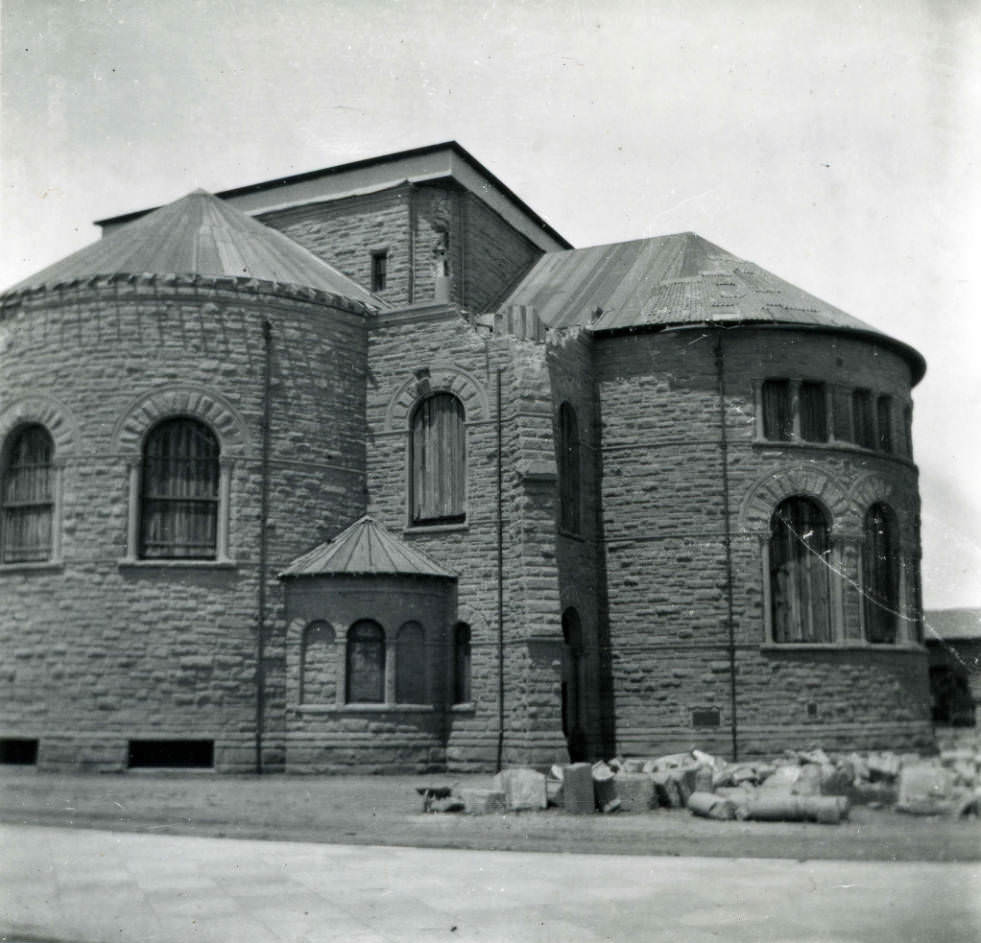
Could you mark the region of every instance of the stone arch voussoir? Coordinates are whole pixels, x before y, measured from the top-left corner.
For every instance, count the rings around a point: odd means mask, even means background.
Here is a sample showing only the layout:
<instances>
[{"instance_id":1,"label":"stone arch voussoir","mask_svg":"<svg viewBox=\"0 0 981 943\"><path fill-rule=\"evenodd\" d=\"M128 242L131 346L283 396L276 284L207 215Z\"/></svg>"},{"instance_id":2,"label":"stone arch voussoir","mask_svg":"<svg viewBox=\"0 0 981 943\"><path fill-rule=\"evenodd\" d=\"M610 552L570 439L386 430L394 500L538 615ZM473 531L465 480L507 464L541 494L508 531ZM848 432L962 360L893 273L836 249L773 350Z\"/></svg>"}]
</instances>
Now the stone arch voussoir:
<instances>
[{"instance_id":1,"label":"stone arch voussoir","mask_svg":"<svg viewBox=\"0 0 981 943\"><path fill-rule=\"evenodd\" d=\"M185 415L201 420L210 426L218 437L223 455L243 453L246 449L249 439L246 423L230 402L218 394L200 387L181 385L170 385L157 388L136 398L122 413L113 431L113 451L139 457L145 433L157 422L170 416Z\"/></svg>"},{"instance_id":2,"label":"stone arch voussoir","mask_svg":"<svg viewBox=\"0 0 981 943\"><path fill-rule=\"evenodd\" d=\"M458 397L463 404L467 423L489 419L489 404L486 389L474 375L456 366L448 364L429 365L429 392L449 392ZM413 372L398 387L389 402L386 412L386 431L397 431L407 427L412 409L421 397L417 390L419 380Z\"/></svg>"},{"instance_id":3,"label":"stone arch voussoir","mask_svg":"<svg viewBox=\"0 0 981 943\"><path fill-rule=\"evenodd\" d=\"M910 539L913 535L917 510L917 501L915 489L904 486L901 482L887 478L874 472L861 477L853 484L849 492L849 508L850 518L849 525L857 532L863 528L866 513L873 504L882 503L890 507L897 517L900 531Z\"/></svg>"},{"instance_id":4,"label":"stone arch voussoir","mask_svg":"<svg viewBox=\"0 0 981 943\"><path fill-rule=\"evenodd\" d=\"M750 490L743 502L740 511L740 524L743 531L765 533L769 531L773 511L782 500L795 495L815 498L830 513L832 530L838 530L847 524L850 503L846 491L836 479L822 470L809 466L796 466L771 473L757 482Z\"/></svg>"},{"instance_id":5,"label":"stone arch voussoir","mask_svg":"<svg viewBox=\"0 0 981 943\"><path fill-rule=\"evenodd\" d=\"M7 405L0 413L0 445L6 441L10 433L21 426L37 423L43 426L52 437L55 451L54 457L57 462L72 456L78 450L79 434L77 422L69 408L52 397L39 394L26 396L15 400Z\"/></svg>"}]
</instances>

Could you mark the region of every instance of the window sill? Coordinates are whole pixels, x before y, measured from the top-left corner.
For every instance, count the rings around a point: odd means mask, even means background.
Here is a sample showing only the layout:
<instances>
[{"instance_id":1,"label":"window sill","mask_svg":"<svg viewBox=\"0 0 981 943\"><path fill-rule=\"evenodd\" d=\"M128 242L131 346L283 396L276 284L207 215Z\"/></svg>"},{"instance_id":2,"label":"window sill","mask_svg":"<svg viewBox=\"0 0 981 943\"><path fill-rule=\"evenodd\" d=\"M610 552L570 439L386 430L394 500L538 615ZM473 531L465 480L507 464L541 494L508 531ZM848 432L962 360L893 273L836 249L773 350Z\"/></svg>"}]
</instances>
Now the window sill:
<instances>
[{"instance_id":1,"label":"window sill","mask_svg":"<svg viewBox=\"0 0 981 943\"><path fill-rule=\"evenodd\" d=\"M761 651L785 652L806 651L853 651L893 653L920 653L926 650L923 645L913 642L899 642L894 644L872 643L859 640L848 640L839 642L825 643L812 642L790 643L767 642L760 645Z\"/></svg>"},{"instance_id":2,"label":"window sill","mask_svg":"<svg viewBox=\"0 0 981 943\"><path fill-rule=\"evenodd\" d=\"M752 441L753 448L828 450L851 453L893 461L915 468L915 463L912 458L893 452L886 452L871 448L867 448L853 443L840 441L813 442L801 440L793 440L787 441L756 438Z\"/></svg>"},{"instance_id":3,"label":"window sill","mask_svg":"<svg viewBox=\"0 0 981 943\"><path fill-rule=\"evenodd\" d=\"M362 713L434 713L437 709L434 705L374 703L359 704L353 703L349 704L318 705L312 704L289 705L288 710L301 714L339 714Z\"/></svg>"},{"instance_id":4,"label":"window sill","mask_svg":"<svg viewBox=\"0 0 981 943\"><path fill-rule=\"evenodd\" d=\"M118 568L123 569L191 569L214 570L232 570L237 569L238 563L233 560L176 559L145 559L125 558L118 561Z\"/></svg>"},{"instance_id":5,"label":"window sill","mask_svg":"<svg viewBox=\"0 0 981 943\"><path fill-rule=\"evenodd\" d=\"M55 573L64 571L64 563L60 560L51 560L49 561L27 562L15 562L0 564L0 575L4 574L25 573Z\"/></svg>"},{"instance_id":6,"label":"window sill","mask_svg":"<svg viewBox=\"0 0 981 943\"><path fill-rule=\"evenodd\" d=\"M475 713L476 709L474 702L464 702L462 703L455 704L450 707L451 712L460 714L471 713Z\"/></svg>"},{"instance_id":7,"label":"window sill","mask_svg":"<svg viewBox=\"0 0 981 943\"><path fill-rule=\"evenodd\" d=\"M406 526L402 532L405 535L459 532L465 532L469 530L469 524L465 521L457 523L437 524L414 524Z\"/></svg>"}]
</instances>

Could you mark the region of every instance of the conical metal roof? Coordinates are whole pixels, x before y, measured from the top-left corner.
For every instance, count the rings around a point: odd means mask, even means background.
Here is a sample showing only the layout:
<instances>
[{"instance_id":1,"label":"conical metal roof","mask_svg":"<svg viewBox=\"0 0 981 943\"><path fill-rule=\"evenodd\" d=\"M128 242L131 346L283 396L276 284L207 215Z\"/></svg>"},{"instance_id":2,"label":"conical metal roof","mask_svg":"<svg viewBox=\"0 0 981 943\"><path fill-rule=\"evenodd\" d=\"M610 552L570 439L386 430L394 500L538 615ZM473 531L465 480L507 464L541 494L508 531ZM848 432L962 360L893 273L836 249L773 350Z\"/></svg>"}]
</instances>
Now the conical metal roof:
<instances>
[{"instance_id":1,"label":"conical metal roof","mask_svg":"<svg viewBox=\"0 0 981 943\"><path fill-rule=\"evenodd\" d=\"M403 542L367 514L329 541L320 545L295 560L279 574L279 578L328 575L398 575L455 578L455 574L445 569L421 551Z\"/></svg>"},{"instance_id":2,"label":"conical metal roof","mask_svg":"<svg viewBox=\"0 0 981 943\"><path fill-rule=\"evenodd\" d=\"M917 381L925 369L922 357L915 350L754 264L739 258L692 232L593 247L545 253L503 304L503 309L515 305L529 307L547 327L587 326L594 331L707 324L734 325L742 323L788 325L852 331L877 336L900 350L910 362Z\"/></svg>"},{"instance_id":3,"label":"conical metal roof","mask_svg":"<svg viewBox=\"0 0 981 943\"><path fill-rule=\"evenodd\" d=\"M203 190L197 190L134 221L11 287L10 292L66 283L95 276L165 274L254 279L316 289L376 307L386 305L353 280L283 234L255 220Z\"/></svg>"}]
</instances>

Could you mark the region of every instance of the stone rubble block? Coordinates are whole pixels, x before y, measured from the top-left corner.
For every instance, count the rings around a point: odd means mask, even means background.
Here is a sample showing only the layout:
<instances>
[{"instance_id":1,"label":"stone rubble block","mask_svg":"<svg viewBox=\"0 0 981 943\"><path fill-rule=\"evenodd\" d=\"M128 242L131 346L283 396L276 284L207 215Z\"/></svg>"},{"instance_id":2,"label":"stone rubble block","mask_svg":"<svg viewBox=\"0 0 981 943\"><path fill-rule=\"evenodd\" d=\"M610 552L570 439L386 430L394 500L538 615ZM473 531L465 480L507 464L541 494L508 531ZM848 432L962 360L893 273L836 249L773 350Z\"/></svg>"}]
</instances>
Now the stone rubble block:
<instances>
[{"instance_id":1,"label":"stone rubble block","mask_svg":"<svg viewBox=\"0 0 981 943\"><path fill-rule=\"evenodd\" d=\"M504 812L507 808L506 793L490 789L462 788L460 795L464 805L464 810L467 814L482 815Z\"/></svg>"},{"instance_id":2,"label":"stone rubble block","mask_svg":"<svg viewBox=\"0 0 981 943\"><path fill-rule=\"evenodd\" d=\"M605 806L617 797L615 774L608 764L601 761L592 765L592 776L596 806L605 811Z\"/></svg>"},{"instance_id":3,"label":"stone rubble block","mask_svg":"<svg viewBox=\"0 0 981 943\"><path fill-rule=\"evenodd\" d=\"M651 775L641 773L633 773L621 772L616 774L615 781L616 795L621 801L621 810L627 812L635 812L648 811L657 805L655 786Z\"/></svg>"},{"instance_id":4,"label":"stone rubble block","mask_svg":"<svg viewBox=\"0 0 981 943\"><path fill-rule=\"evenodd\" d=\"M708 792L695 792L688 799L687 807L693 814L704 817L721 820L733 820L736 816L736 804L728 798Z\"/></svg>"},{"instance_id":5,"label":"stone rubble block","mask_svg":"<svg viewBox=\"0 0 981 943\"><path fill-rule=\"evenodd\" d=\"M587 763L576 763L563 768L563 809L572 814L590 814L595 811L596 805L592 766Z\"/></svg>"},{"instance_id":6,"label":"stone rubble block","mask_svg":"<svg viewBox=\"0 0 981 943\"><path fill-rule=\"evenodd\" d=\"M954 776L951 771L933 763L922 763L904 767L899 775L899 791L895 810L911 814L924 815L946 814L954 811L955 806L954 787Z\"/></svg>"},{"instance_id":7,"label":"stone rubble block","mask_svg":"<svg viewBox=\"0 0 981 943\"><path fill-rule=\"evenodd\" d=\"M547 792L545 775L532 769L519 767L503 770L494 777L493 790L505 793L508 808L516 811L542 809L547 808Z\"/></svg>"}]
</instances>

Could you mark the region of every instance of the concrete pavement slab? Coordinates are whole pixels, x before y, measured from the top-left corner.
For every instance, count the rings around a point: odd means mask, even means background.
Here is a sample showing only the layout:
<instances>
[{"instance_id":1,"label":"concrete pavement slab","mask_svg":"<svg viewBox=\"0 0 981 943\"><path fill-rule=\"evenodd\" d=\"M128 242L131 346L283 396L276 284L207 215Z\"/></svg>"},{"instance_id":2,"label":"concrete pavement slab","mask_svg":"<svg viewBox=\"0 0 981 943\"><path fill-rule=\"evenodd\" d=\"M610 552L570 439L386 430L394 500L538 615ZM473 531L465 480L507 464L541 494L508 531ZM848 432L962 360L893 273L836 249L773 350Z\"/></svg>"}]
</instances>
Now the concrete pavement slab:
<instances>
[{"instance_id":1,"label":"concrete pavement slab","mask_svg":"<svg viewBox=\"0 0 981 943\"><path fill-rule=\"evenodd\" d=\"M958 943L981 939L981 865L964 863L857 862L555 854L347 846L151 835L29 826L0 826L3 883L0 892L0 941L41 940L80 943L170 943L176 940L266 943L469 941L476 943L568 943L629 940L718 941L796 940L808 943L901 940L917 943L940 940Z\"/></svg>"}]
</instances>

